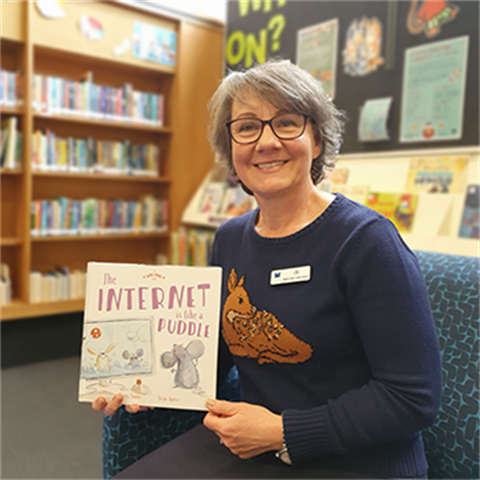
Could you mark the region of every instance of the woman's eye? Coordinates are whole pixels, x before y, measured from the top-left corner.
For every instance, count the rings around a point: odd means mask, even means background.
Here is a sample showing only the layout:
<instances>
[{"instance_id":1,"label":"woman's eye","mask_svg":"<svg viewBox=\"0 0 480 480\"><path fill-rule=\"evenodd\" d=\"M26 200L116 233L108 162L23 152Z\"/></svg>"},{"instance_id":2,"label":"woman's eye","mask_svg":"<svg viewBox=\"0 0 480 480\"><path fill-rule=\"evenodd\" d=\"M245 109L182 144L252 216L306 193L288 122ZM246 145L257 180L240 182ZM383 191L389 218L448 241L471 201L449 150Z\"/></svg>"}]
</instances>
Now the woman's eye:
<instances>
[{"instance_id":1,"label":"woman's eye","mask_svg":"<svg viewBox=\"0 0 480 480\"><path fill-rule=\"evenodd\" d=\"M254 123L242 123L239 127L239 131L242 132L247 132L258 129L258 125L257 125Z\"/></svg>"}]
</instances>

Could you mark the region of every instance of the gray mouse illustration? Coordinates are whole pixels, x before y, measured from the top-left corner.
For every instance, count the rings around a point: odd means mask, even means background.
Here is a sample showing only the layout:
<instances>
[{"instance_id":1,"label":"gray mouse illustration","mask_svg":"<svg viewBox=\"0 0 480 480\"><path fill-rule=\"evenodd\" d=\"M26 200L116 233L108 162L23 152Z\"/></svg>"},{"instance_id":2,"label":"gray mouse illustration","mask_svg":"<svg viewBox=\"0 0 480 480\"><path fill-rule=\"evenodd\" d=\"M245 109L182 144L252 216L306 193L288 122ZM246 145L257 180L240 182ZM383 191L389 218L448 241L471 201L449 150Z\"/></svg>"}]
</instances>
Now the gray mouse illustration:
<instances>
[{"instance_id":1,"label":"gray mouse illustration","mask_svg":"<svg viewBox=\"0 0 480 480\"><path fill-rule=\"evenodd\" d=\"M136 352L129 352L128 350L124 350L123 354L122 355L125 360L128 360L128 365L132 367L139 367L141 363L141 358L144 354L144 352L142 348L138 348Z\"/></svg>"},{"instance_id":2,"label":"gray mouse illustration","mask_svg":"<svg viewBox=\"0 0 480 480\"><path fill-rule=\"evenodd\" d=\"M164 368L170 368L178 363L175 373L174 379L175 387L179 387L187 389L192 389L198 386L199 380L199 375L196 367L199 357L202 356L205 350L204 344L199 340L192 340L186 347L174 344L171 351L164 352L161 356L161 363Z\"/></svg>"}]
</instances>

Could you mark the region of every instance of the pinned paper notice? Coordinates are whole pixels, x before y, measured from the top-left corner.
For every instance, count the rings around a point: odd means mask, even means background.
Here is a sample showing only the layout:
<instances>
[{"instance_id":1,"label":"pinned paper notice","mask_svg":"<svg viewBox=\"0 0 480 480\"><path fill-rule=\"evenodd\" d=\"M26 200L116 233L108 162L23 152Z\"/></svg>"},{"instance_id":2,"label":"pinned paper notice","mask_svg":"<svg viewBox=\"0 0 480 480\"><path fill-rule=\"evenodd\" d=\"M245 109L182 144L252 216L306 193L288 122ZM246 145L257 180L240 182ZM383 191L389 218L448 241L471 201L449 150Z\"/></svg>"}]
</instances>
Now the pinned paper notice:
<instances>
[{"instance_id":1,"label":"pinned paper notice","mask_svg":"<svg viewBox=\"0 0 480 480\"><path fill-rule=\"evenodd\" d=\"M384 141L390 139L389 127L389 123L392 101L392 97L387 97L375 99L367 100L361 110L358 129L358 140L364 142Z\"/></svg>"}]
</instances>

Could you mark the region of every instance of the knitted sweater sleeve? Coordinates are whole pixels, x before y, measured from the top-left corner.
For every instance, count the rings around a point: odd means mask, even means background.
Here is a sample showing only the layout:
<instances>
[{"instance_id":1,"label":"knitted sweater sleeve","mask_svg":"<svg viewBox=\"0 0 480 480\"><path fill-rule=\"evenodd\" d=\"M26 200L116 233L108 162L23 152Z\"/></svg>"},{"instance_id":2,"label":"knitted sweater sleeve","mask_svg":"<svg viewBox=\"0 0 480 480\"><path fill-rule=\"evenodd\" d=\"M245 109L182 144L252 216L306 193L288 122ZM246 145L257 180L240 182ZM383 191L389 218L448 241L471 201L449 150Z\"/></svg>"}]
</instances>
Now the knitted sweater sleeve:
<instances>
[{"instance_id":1,"label":"knitted sweater sleeve","mask_svg":"<svg viewBox=\"0 0 480 480\"><path fill-rule=\"evenodd\" d=\"M336 253L334 281L338 284L350 309L372 373L371 379L360 388L350 390L320 406L304 410L288 409L283 412L284 433L291 460L295 462L331 453L348 454L379 446L385 443L410 439L414 434L432 423L438 411L441 389L441 370L438 343L423 276L413 253L406 247L392 224L383 218L373 220L360 231L354 232L348 242Z\"/></svg>"}]
</instances>

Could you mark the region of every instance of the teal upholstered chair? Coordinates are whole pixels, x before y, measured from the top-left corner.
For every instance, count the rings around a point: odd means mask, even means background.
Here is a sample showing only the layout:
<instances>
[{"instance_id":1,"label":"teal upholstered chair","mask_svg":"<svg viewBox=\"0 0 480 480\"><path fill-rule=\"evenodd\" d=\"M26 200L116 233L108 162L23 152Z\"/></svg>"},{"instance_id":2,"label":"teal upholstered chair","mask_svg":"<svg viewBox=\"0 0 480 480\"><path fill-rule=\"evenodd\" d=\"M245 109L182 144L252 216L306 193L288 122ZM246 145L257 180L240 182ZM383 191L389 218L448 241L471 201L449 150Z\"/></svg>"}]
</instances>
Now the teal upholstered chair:
<instances>
[{"instance_id":1,"label":"teal upholstered chair","mask_svg":"<svg viewBox=\"0 0 480 480\"><path fill-rule=\"evenodd\" d=\"M427 252L415 252L419 260L428 290L441 347L444 387L440 411L436 423L423 433L424 441L429 464L429 477L433 479L470 479L479 478L479 362L479 262L477 258L447 255ZM104 419L103 447L103 466L105 479L113 476L137 460L175 437L200 423L203 413L189 411L158 409L131 415L121 408L113 417ZM219 394L220 398L236 400L240 394L236 369L232 369L226 382Z\"/></svg>"}]
</instances>

